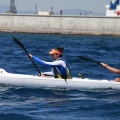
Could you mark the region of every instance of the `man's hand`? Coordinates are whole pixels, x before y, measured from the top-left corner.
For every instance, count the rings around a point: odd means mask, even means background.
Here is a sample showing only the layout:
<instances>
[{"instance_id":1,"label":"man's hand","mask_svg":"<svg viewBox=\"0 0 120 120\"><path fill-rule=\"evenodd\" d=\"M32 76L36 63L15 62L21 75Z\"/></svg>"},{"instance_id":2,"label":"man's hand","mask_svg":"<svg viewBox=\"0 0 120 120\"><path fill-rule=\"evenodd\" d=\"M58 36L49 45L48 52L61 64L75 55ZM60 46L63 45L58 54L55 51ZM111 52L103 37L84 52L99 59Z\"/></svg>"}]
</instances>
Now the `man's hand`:
<instances>
[{"instance_id":1,"label":"man's hand","mask_svg":"<svg viewBox=\"0 0 120 120\"><path fill-rule=\"evenodd\" d=\"M100 64L104 67L107 67L108 65L109 64L102 63Z\"/></svg>"},{"instance_id":2,"label":"man's hand","mask_svg":"<svg viewBox=\"0 0 120 120\"><path fill-rule=\"evenodd\" d=\"M32 55L30 53L28 56L29 59L32 59Z\"/></svg>"}]
</instances>

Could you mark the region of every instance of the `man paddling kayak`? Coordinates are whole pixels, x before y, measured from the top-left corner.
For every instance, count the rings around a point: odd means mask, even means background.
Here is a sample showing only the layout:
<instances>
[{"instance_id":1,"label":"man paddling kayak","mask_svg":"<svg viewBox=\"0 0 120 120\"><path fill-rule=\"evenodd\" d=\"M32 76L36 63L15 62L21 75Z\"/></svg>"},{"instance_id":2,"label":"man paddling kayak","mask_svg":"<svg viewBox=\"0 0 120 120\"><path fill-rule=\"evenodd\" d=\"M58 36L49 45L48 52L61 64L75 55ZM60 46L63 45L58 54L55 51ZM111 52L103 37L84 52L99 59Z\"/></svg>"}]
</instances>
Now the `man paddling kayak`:
<instances>
[{"instance_id":1,"label":"man paddling kayak","mask_svg":"<svg viewBox=\"0 0 120 120\"><path fill-rule=\"evenodd\" d=\"M56 48L52 49L49 53L52 57L52 59L55 61L51 62L47 62L42 60L37 57L34 56L30 54L29 54L28 58L29 56L31 60L32 59L38 63L42 65L47 66L52 68L53 76L56 78L71 79L70 71L67 64L63 59L62 61L62 56L64 48Z\"/></svg>"},{"instance_id":2,"label":"man paddling kayak","mask_svg":"<svg viewBox=\"0 0 120 120\"><path fill-rule=\"evenodd\" d=\"M114 73L119 74L120 74L120 70L116 68L114 68L108 65L109 64L101 63L101 65L109 70ZM117 78L113 81L117 82L120 82L120 78Z\"/></svg>"}]
</instances>

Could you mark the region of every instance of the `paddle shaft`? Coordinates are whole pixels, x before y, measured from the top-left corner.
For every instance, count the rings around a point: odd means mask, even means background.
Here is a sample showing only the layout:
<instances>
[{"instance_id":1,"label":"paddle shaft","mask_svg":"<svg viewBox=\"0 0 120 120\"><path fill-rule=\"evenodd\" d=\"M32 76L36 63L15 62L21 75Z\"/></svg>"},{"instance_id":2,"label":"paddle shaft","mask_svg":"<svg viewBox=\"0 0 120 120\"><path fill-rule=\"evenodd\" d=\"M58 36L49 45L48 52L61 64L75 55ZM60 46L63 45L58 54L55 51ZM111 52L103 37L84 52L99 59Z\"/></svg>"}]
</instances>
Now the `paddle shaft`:
<instances>
[{"instance_id":1,"label":"paddle shaft","mask_svg":"<svg viewBox=\"0 0 120 120\"><path fill-rule=\"evenodd\" d=\"M79 57L79 58L85 60L93 62L102 66L103 65L99 62L94 60L91 60L91 59L80 56Z\"/></svg>"},{"instance_id":2,"label":"paddle shaft","mask_svg":"<svg viewBox=\"0 0 120 120\"><path fill-rule=\"evenodd\" d=\"M28 56L29 56L29 54L24 46L19 40L14 37L13 36L14 41L22 48L23 48L23 49ZM30 59L34 66L37 70L40 76L41 76L41 72L40 71L32 59Z\"/></svg>"}]
</instances>

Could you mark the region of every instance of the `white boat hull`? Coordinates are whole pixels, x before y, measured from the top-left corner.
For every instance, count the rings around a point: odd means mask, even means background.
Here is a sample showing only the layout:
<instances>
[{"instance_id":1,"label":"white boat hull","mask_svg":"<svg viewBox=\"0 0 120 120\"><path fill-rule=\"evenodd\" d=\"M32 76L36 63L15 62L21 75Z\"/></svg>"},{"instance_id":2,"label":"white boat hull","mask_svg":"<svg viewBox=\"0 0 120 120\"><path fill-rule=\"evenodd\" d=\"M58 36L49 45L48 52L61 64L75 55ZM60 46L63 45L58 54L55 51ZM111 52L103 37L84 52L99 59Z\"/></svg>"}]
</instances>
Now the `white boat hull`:
<instances>
[{"instance_id":1,"label":"white boat hull","mask_svg":"<svg viewBox=\"0 0 120 120\"><path fill-rule=\"evenodd\" d=\"M0 83L13 85L20 86L30 87L34 88L49 87L67 88L75 88L86 89L107 88L120 89L120 83L118 82L111 81L105 80L93 80L86 78L87 79L75 78L71 79L67 79L67 84L64 79L47 78L36 76L31 75L17 74L9 73L4 70L5 69L0 69Z\"/></svg>"}]
</instances>

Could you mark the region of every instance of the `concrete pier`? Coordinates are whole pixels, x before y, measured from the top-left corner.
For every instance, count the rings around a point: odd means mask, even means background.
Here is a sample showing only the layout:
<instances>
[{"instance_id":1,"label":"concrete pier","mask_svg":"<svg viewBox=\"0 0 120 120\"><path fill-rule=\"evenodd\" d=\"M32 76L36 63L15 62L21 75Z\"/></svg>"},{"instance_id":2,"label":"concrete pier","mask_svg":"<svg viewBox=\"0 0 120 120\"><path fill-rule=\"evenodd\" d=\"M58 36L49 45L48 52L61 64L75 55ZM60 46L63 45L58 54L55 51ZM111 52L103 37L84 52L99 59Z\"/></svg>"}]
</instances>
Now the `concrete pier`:
<instances>
[{"instance_id":1,"label":"concrete pier","mask_svg":"<svg viewBox=\"0 0 120 120\"><path fill-rule=\"evenodd\" d=\"M118 17L106 17L80 16L50 16L30 15L26 15L8 14L0 14L0 32L11 32L30 33L46 33L63 34L67 34L92 35L109 35L120 36L120 18Z\"/></svg>"}]
</instances>

